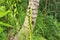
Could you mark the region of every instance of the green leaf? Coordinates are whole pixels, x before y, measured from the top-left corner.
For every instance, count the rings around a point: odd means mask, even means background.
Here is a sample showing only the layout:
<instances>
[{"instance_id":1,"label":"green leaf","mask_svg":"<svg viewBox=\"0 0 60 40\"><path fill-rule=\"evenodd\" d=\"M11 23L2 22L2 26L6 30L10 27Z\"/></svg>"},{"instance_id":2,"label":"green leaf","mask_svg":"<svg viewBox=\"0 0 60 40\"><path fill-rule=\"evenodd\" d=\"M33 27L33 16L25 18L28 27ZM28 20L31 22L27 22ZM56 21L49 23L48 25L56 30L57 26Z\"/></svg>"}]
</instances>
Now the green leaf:
<instances>
[{"instance_id":1,"label":"green leaf","mask_svg":"<svg viewBox=\"0 0 60 40\"><path fill-rule=\"evenodd\" d=\"M0 6L0 11L5 11L5 6Z\"/></svg>"},{"instance_id":2,"label":"green leaf","mask_svg":"<svg viewBox=\"0 0 60 40\"><path fill-rule=\"evenodd\" d=\"M6 0L0 0L0 3L2 3Z\"/></svg>"},{"instance_id":3,"label":"green leaf","mask_svg":"<svg viewBox=\"0 0 60 40\"><path fill-rule=\"evenodd\" d=\"M11 25L0 21L0 25L4 25L4 26L13 28L13 26Z\"/></svg>"},{"instance_id":4,"label":"green leaf","mask_svg":"<svg viewBox=\"0 0 60 40\"><path fill-rule=\"evenodd\" d=\"M0 9L0 18L6 15L10 12L10 10L6 11L5 10L5 6L1 6Z\"/></svg>"},{"instance_id":5,"label":"green leaf","mask_svg":"<svg viewBox=\"0 0 60 40\"><path fill-rule=\"evenodd\" d=\"M0 33L3 32L3 28L0 27Z\"/></svg>"},{"instance_id":6,"label":"green leaf","mask_svg":"<svg viewBox=\"0 0 60 40\"><path fill-rule=\"evenodd\" d=\"M0 12L0 18L8 14L10 11L9 10L5 12L1 11Z\"/></svg>"}]
</instances>

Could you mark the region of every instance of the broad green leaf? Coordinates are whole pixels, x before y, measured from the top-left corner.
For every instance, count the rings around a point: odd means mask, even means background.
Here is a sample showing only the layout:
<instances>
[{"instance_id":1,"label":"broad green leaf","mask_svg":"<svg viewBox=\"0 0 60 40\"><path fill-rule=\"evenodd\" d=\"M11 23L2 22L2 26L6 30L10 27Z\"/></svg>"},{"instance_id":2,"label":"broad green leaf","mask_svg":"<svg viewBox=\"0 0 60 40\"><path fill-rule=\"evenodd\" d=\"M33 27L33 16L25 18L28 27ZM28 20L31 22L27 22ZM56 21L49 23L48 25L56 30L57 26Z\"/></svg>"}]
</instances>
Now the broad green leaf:
<instances>
[{"instance_id":1,"label":"broad green leaf","mask_svg":"<svg viewBox=\"0 0 60 40\"><path fill-rule=\"evenodd\" d=\"M0 6L0 18L6 15L10 12L10 10L6 11L5 10L5 6Z\"/></svg>"},{"instance_id":2,"label":"broad green leaf","mask_svg":"<svg viewBox=\"0 0 60 40\"><path fill-rule=\"evenodd\" d=\"M0 24L5 26L13 28L13 26L11 25L0 21Z\"/></svg>"},{"instance_id":3,"label":"broad green leaf","mask_svg":"<svg viewBox=\"0 0 60 40\"><path fill-rule=\"evenodd\" d=\"M9 10L7 11L3 12L5 11L0 11L0 18L6 15L11 11Z\"/></svg>"},{"instance_id":4,"label":"broad green leaf","mask_svg":"<svg viewBox=\"0 0 60 40\"><path fill-rule=\"evenodd\" d=\"M3 32L3 28L0 27L0 33Z\"/></svg>"}]
</instances>

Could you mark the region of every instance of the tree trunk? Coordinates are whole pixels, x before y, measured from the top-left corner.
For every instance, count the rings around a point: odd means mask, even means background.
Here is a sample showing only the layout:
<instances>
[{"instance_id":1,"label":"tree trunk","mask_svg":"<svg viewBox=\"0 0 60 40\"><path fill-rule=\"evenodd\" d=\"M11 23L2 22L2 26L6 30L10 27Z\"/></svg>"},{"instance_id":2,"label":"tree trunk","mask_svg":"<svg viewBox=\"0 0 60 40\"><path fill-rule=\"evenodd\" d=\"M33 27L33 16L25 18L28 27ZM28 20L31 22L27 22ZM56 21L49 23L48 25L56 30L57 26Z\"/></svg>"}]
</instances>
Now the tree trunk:
<instances>
[{"instance_id":1,"label":"tree trunk","mask_svg":"<svg viewBox=\"0 0 60 40\"><path fill-rule=\"evenodd\" d=\"M29 20L28 21L29 18L28 13L30 6L32 10L31 12L32 14L32 23L31 21L32 25L32 30L34 28L36 20L38 9L39 4L39 0L29 0L29 3L26 16L24 23L21 30L20 31L20 32L24 32L25 30L25 33L28 32L28 30L27 32L28 28L29 22L28 24ZM15 36L13 40L20 40L18 38L18 34L16 35Z\"/></svg>"}]
</instances>

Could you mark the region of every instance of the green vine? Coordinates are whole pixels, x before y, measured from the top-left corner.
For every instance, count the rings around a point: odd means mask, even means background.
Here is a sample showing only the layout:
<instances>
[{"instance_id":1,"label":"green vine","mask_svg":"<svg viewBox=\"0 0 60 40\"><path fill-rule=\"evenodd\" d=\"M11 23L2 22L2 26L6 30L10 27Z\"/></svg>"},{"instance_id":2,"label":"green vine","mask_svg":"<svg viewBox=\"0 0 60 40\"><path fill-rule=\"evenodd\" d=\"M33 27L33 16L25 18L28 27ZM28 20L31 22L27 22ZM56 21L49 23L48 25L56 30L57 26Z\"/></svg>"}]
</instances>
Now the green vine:
<instances>
[{"instance_id":1,"label":"green vine","mask_svg":"<svg viewBox=\"0 0 60 40\"><path fill-rule=\"evenodd\" d=\"M30 39L28 40L32 40L32 9L33 8L29 7L28 12L28 29L29 35L28 33L29 38L26 40Z\"/></svg>"}]
</instances>

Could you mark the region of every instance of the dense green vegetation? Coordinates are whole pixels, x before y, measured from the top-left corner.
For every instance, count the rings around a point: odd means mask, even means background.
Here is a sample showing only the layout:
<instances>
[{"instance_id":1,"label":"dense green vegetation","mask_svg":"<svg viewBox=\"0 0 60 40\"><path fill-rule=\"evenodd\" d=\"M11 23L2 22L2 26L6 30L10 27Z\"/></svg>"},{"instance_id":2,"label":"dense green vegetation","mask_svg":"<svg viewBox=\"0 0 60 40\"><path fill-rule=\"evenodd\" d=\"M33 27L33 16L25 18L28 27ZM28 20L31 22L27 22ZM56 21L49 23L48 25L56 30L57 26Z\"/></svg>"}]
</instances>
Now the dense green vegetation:
<instances>
[{"instance_id":1,"label":"dense green vegetation","mask_svg":"<svg viewBox=\"0 0 60 40\"><path fill-rule=\"evenodd\" d=\"M49 1L45 0L40 0L40 4L38 10L38 15L37 13L38 16L37 17L35 26L32 34L34 35L30 36L33 38L30 40L60 40L60 0L47 0ZM18 31L21 29L25 18L28 5L28 0L0 0L0 40L8 40L8 36L12 36ZM20 38L22 38L19 40L26 40L23 38L25 38L24 34L20 34ZM11 34L8 34L9 33Z\"/></svg>"},{"instance_id":2,"label":"dense green vegetation","mask_svg":"<svg viewBox=\"0 0 60 40\"><path fill-rule=\"evenodd\" d=\"M7 40L8 36L7 36L9 32L9 30L10 32L11 36L15 34L21 27L24 21L27 8L28 4L28 0L0 0L0 40ZM12 30L11 32L10 30L11 30ZM24 6L24 4L25 4L25 5Z\"/></svg>"},{"instance_id":3,"label":"dense green vegetation","mask_svg":"<svg viewBox=\"0 0 60 40\"><path fill-rule=\"evenodd\" d=\"M48 1L46 6L46 1L48 0L44 1L46 0L41 0L40 3L38 14L36 22L36 25L34 30L34 34L37 36L43 36L41 37L46 38L41 40L60 40L60 20L59 22L60 18L59 15L60 17L60 11L59 13L60 9L59 10L60 6L59 5L60 3L57 2L60 2L60 1L52 0L53 1L49 0ZM36 39L36 40L40 40L41 39ZM38 37L38 38L39 38L40 37Z\"/></svg>"}]
</instances>

